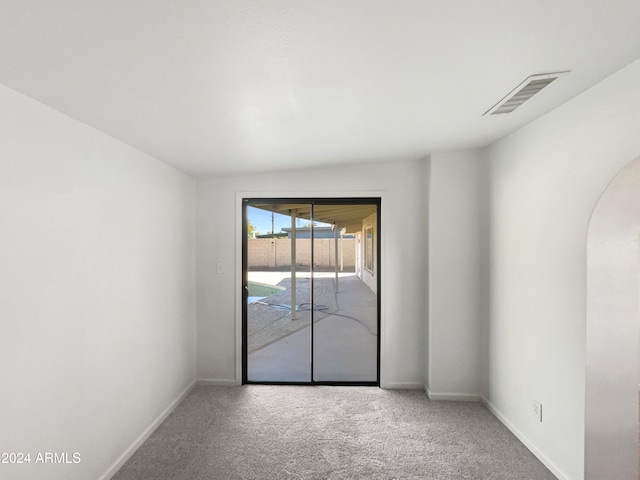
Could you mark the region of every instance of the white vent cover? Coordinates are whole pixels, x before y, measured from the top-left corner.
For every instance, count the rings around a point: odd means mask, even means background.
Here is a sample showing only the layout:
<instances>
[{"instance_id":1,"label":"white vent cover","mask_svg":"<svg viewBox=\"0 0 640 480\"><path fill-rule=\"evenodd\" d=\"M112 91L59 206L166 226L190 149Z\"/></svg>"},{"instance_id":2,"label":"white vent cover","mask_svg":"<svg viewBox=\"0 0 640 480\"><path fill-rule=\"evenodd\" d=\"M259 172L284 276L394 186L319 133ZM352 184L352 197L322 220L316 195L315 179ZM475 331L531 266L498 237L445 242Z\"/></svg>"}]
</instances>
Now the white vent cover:
<instances>
[{"instance_id":1,"label":"white vent cover","mask_svg":"<svg viewBox=\"0 0 640 480\"><path fill-rule=\"evenodd\" d=\"M561 72L540 74L530 76L486 112L482 115L490 115L508 113L513 111L559 77L561 77L569 73L568 71Z\"/></svg>"}]
</instances>

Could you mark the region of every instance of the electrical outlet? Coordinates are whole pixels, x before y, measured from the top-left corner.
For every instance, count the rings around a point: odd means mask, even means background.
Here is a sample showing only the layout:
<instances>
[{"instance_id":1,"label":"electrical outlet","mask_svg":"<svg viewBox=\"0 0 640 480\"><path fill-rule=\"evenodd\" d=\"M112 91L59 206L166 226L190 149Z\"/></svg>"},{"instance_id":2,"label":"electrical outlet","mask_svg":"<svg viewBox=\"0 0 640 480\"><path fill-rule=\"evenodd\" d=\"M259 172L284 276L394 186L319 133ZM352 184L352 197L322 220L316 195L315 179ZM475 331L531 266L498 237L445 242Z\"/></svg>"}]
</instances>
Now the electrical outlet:
<instances>
[{"instance_id":1,"label":"electrical outlet","mask_svg":"<svg viewBox=\"0 0 640 480\"><path fill-rule=\"evenodd\" d=\"M542 421L542 404L534 399L533 403L533 407L532 412L535 418L541 423Z\"/></svg>"}]
</instances>

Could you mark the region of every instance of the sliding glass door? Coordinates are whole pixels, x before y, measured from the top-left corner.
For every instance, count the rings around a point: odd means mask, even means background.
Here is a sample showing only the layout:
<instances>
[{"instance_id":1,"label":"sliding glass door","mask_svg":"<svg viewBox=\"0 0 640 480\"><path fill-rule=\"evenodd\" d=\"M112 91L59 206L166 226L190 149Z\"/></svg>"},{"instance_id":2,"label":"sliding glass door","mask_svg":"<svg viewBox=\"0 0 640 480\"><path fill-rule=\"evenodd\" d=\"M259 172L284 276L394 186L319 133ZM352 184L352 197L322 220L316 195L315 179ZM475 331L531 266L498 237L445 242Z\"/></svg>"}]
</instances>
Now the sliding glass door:
<instances>
[{"instance_id":1,"label":"sliding glass door","mask_svg":"<svg viewBox=\"0 0 640 480\"><path fill-rule=\"evenodd\" d=\"M379 384L379 255L380 199L261 199L244 199L243 206L243 377L244 383L349 384Z\"/></svg>"}]
</instances>

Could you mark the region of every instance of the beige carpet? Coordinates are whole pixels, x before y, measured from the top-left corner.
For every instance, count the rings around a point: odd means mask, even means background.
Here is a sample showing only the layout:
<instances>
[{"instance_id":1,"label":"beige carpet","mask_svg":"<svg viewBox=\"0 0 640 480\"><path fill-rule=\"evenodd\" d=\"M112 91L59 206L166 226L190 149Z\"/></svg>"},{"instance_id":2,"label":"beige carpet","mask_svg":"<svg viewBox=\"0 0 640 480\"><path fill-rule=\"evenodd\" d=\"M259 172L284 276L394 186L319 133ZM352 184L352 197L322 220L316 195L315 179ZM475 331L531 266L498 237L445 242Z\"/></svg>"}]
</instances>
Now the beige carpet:
<instances>
[{"instance_id":1,"label":"beige carpet","mask_svg":"<svg viewBox=\"0 0 640 480\"><path fill-rule=\"evenodd\" d=\"M115 480L170 479L420 479L526 480L555 478L519 441L480 404L429 401L423 391L390 391L372 387L311 387L250 385L241 387L196 387L161 426L152 435L115 476Z\"/></svg>"}]
</instances>

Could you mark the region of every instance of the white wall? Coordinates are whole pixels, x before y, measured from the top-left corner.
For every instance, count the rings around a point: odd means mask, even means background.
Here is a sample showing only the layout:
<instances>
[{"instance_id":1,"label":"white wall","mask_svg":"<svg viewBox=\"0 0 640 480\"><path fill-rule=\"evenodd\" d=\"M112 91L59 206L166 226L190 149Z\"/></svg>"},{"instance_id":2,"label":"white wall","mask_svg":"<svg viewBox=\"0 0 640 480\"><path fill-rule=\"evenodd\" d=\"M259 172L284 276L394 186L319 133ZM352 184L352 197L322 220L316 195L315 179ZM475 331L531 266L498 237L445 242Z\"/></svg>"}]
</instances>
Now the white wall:
<instances>
[{"instance_id":1,"label":"white wall","mask_svg":"<svg viewBox=\"0 0 640 480\"><path fill-rule=\"evenodd\" d=\"M640 154L640 61L636 61L586 92L491 147L491 314L489 348L489 401L494 410L561 478L581 479L584 472L585 389L586 243L589 219L599 197L612 177L627 163ZM532 414L533 399L543 404L544 422L539 424Z\"/></svg>"},{"instance_id":2,"label":"white wall","mask_svg":"<svg viewBox=\"0 0 640 480\"><path fill-rule=\"evenodd\" d=\"M429 205L429 326L428 360L429 368L427 390L431 399L479 399L483 391L483 381L485 377L485 350L484 335L486 327L486 310L483 306L483 291L488 279L485 267L488 254L486 241L487 163L481 151L461 151L431 155L431 179Z\"/></svg>"},{"instance_id":3,"label":"white wall","mask_svg":"<svg viewBox=\"0 0 640 480\"><path fill-rule=\"evenodd\" d=\"M13 91L0 86L0 386L0 452L31 452L33 462L27 465L0 465L0 477L12 479L95 479L102 475L163 411L192 383L195 377L194 218L195 181L133 149ZM68 465L34 464L37 452L80 453L81 463Z\"/></svg>"},{"instance_id":4,"label":"white wall","mask_svg":"<svg viewBox=\"0 0 640 480\"><path fill-rule=\"evenodd\" d=\"M587 248L587 289L586 414L585 449L587 478L638 478L638 367L640 323L638 290L639 286L640 194L640 156L617 175L598 202L590 221Z\"/></svg>"},{"instance_id":5,"label":"white wall","mask_svg":"<svg viewBox=\"0 0 640 480\"><path fill-rule=\"evenodd\" d=\"M241 214L237 192L260 196L270 195L325 196L330 194L345 196L356 193L362 196L382 196L382 250L381 254L382 348L381 383L387 387L409 387L420 388L423 384L423 326L426 321L423 298L426 287L424 222L426 217L426 160L394 164L375 164L352 167L203 180L198 182L197 218L198 286L198 380L222 383L240 382L240 263L240 234ZM216 274L216 261L222 262L224 274Z\"/></svg>"}]
</instances>

